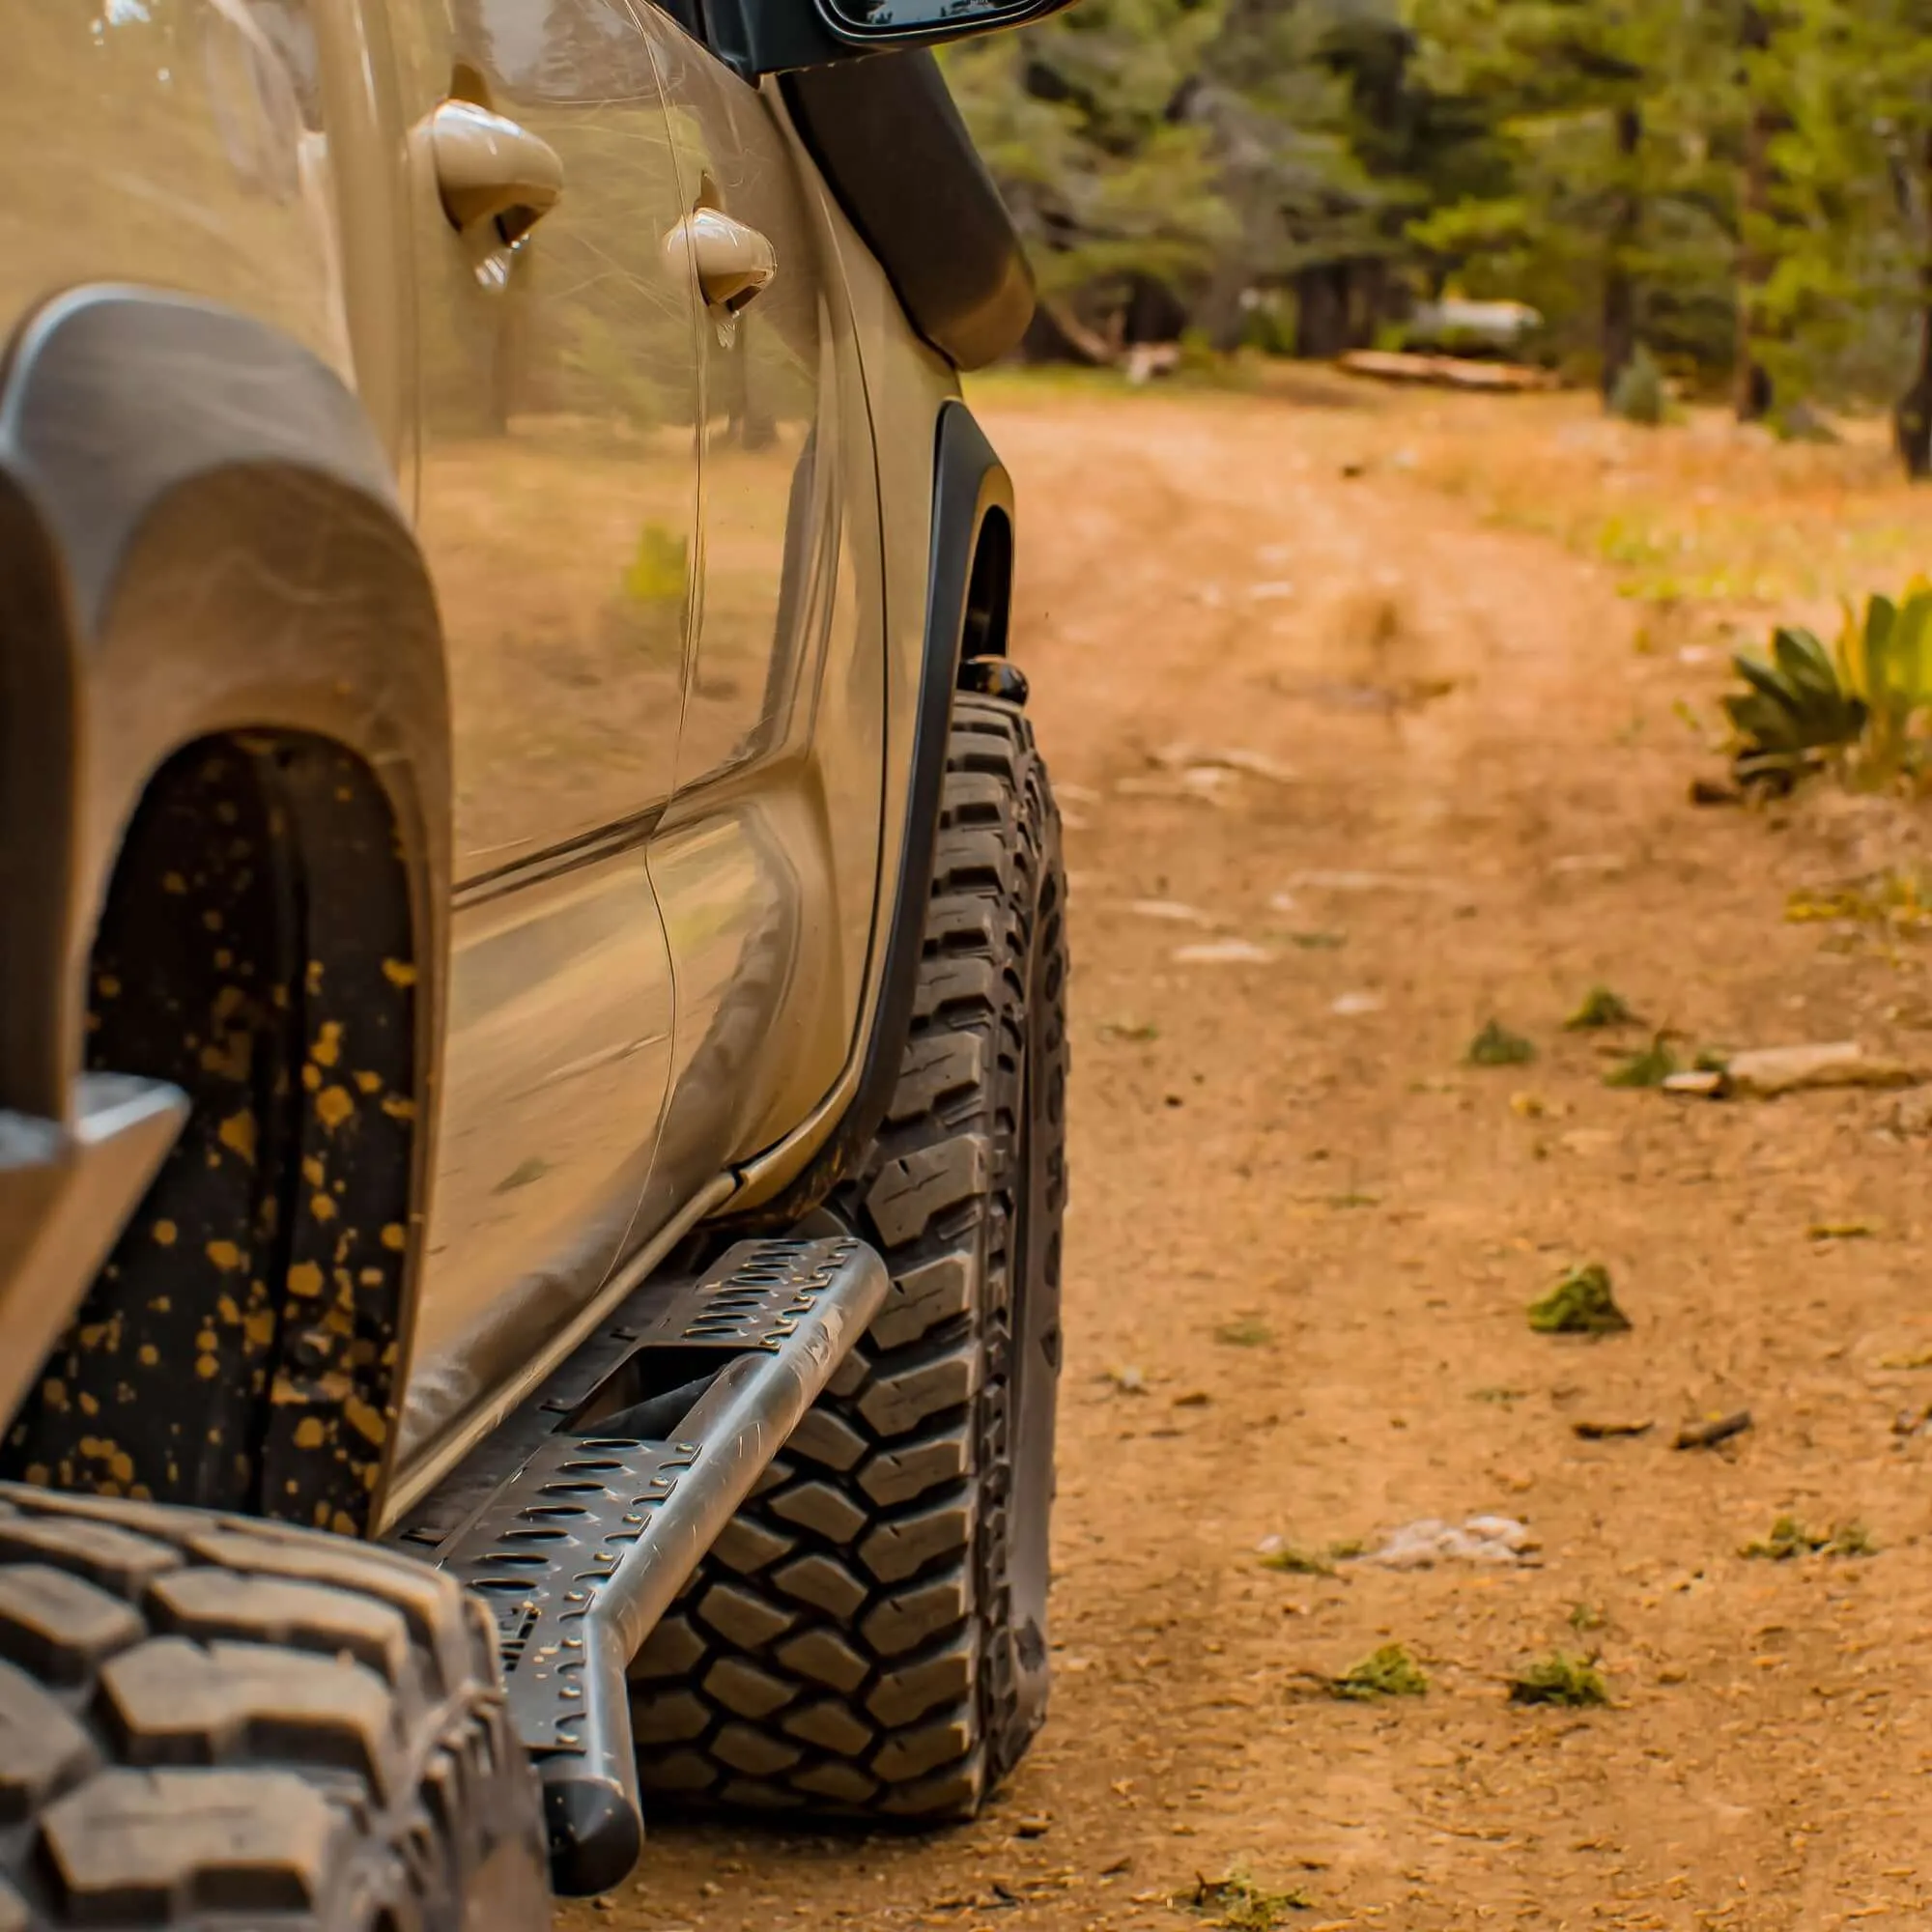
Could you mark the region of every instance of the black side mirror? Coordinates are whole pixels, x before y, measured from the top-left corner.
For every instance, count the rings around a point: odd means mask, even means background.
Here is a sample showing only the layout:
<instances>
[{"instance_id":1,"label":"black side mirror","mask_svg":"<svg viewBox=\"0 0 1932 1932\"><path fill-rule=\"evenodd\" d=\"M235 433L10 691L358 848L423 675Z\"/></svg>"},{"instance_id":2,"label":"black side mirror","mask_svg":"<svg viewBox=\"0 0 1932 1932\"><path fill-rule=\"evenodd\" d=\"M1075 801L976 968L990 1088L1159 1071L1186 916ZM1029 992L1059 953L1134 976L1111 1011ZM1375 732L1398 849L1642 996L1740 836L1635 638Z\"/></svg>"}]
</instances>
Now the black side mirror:
<instances>
[{"instance_id":1,"label":"black side mirror","mask_svg":"<svg viewBox=\"0 0 1932 1932\"><path fill-rule=\"evenodd\" d=\"M820 67L856 56L942 43L1040 19L1071 4L1071 0L706 0L705 11L712 47L746 78Z\"/></svg>"},{"instance_id":2,"label":"black side mirror","mask_svg":"<svg viewBox=\"0 0 1932 1932\"><path fill-rule=\"evenodd\" d=\"M820 16L833 34L859 46L929 44L1026 22L1056 11L1056 5L1040 0L813 0Z\"/></svg>"}]
</instances>

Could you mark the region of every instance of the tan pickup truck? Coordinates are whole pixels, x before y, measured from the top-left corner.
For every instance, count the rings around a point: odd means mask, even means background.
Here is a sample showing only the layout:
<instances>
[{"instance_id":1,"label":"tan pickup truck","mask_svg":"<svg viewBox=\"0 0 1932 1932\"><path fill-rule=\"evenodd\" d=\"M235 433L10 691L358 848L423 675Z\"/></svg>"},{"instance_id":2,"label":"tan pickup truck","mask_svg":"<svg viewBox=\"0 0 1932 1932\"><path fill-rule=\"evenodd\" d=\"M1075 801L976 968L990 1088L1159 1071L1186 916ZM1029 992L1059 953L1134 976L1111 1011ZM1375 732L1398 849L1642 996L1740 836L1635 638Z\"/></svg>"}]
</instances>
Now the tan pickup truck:
<instances>
[{"instance_id":1,"label":"tan pickup truck","mask_svg":"<svg viewBox=\"0 0 1932 1932\"><path fill-rule=\"evenodd\" d=\"M1057 817L1009 646L1013 493L956 380L1015 345L1033 311L1026 263L926 47L1053 12L1052 0L21 0L0 75L0 1927L525 1928L628 1871L652 1804L938 1821L970 1815L1041 1720L1064 1168L1065 895Z\"/></svg>"}]
</instances>

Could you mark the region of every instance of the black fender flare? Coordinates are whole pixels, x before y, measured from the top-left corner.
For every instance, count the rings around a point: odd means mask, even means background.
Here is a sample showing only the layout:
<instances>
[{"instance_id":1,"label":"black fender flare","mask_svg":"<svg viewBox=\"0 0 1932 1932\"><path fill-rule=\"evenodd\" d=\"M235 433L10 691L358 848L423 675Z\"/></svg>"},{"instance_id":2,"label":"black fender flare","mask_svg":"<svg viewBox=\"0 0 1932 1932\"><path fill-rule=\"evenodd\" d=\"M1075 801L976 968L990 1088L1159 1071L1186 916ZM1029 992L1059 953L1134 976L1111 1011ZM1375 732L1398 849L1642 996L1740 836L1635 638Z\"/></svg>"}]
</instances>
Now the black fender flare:
<instances>
[{"instance_id":1,"label":"black fender flare","mask_svg":"<svg viewBox=\"0 0 1932 1932\"><path fill-rule=\"evenodd\" d=\"M708 1233L734 1239L739 1234L790 1227L858 1170L882 1125L898 1079L910 1033L931 889L952 701L964 654L1005 655L1005 607L1013 558L1014 494L1011 478L966 404L952 398L937 418L925 622L896 880L887 882L893 904L881 929L882 965L869 1031L860 1049L860 1072L852 1096L835 1127L802 1172L773 1199L734 1218L727 1211ZM992 554L1003 581L990 586L979 562L989 521L1003 522L1002 540ZM998 592L997 619L989 625L975 602L989 591Z\"/></svg>"},{"instance_id":2,"label":"black fender flare","mask_svg":"<svg viewBox=\"0 0 1932 1932\"><path fill-rule=\"evenodd\" d=\"M123 838L150 777L181 749L214 734L252 730L310 733L366 763L387 800L408 877L415 955L413 1037L418 1095L434 1091L451 862L449 717L441 633L432 585L383 447L353 391L320 355L269 324L215 303L146 288L92 285L58 296L23 321L0 360L0 1113L71 1123L82 1065L88 950ZM33 1242L0 1225L0 1308ZM422 1202L430 1155L428 1132L413 1135L410 1203Z\"/></svg>"}]
</instances>

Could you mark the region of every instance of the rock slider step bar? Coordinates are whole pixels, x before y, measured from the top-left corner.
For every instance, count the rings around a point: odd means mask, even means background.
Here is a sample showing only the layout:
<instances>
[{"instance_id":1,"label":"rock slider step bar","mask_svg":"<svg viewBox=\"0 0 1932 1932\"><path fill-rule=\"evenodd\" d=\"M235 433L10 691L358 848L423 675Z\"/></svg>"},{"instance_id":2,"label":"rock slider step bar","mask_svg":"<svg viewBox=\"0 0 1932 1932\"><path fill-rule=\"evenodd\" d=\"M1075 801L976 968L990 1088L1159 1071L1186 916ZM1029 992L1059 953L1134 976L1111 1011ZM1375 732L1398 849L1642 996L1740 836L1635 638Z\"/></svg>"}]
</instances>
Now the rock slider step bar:
<instances>
[{"instance_id":1,"label":"rock slider step bar","mask_svg":"<svg viewBox=\"0 0 1932 1932\"><path fill-rule=\"evenodd\" d=\"M883 1261L861 1240L839 1238L750 1240L733 1247L701 1279L646 1283L501 1432L417 1507L396 1536L477 1591L495 1617L513 1721L543 1776L554 1888L567 1895L602 1891L625 1876L642 1844L625 1671L644 1639L880 1308L890 1282Z\"/></svg>"}]
</instances>

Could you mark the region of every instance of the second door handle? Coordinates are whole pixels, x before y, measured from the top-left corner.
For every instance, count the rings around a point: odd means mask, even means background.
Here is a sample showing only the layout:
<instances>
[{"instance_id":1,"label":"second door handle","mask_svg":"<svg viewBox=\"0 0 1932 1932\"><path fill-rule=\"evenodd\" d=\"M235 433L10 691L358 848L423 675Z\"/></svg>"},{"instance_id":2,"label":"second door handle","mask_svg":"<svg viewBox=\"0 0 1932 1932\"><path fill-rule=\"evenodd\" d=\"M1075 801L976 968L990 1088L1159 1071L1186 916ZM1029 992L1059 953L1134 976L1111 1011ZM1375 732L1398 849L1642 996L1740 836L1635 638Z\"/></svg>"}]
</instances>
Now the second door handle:
<instances>
[{"instance_id":1,"label":"second door handle","mask_svg":"<svg viewBox=\"0 0 1932 1932\"><path fill-rule=\"evenodd\" d=\"M732 314L739 312L768 286L777 272L777 257L772 242L758 231L715 209L701 206L676 224L665 240L665 254L674 272L682 272L688 260L707 304Z\"/></svg>"}]
</instances>

